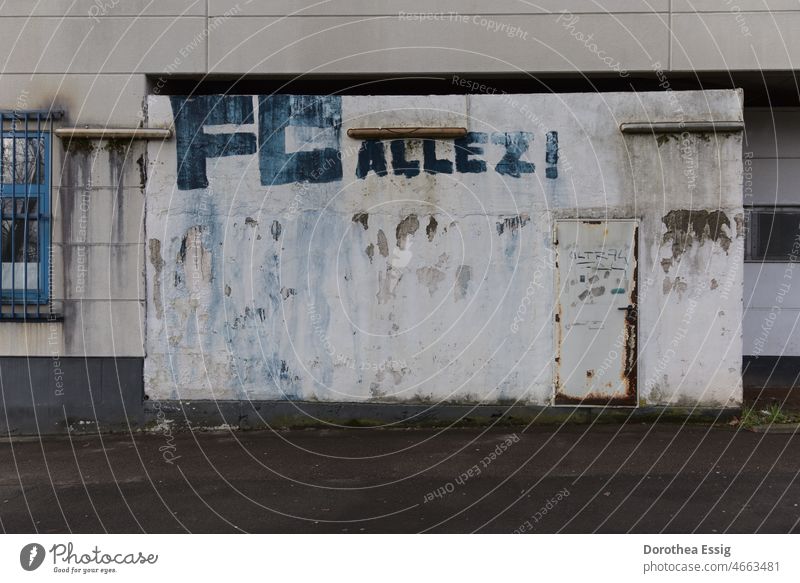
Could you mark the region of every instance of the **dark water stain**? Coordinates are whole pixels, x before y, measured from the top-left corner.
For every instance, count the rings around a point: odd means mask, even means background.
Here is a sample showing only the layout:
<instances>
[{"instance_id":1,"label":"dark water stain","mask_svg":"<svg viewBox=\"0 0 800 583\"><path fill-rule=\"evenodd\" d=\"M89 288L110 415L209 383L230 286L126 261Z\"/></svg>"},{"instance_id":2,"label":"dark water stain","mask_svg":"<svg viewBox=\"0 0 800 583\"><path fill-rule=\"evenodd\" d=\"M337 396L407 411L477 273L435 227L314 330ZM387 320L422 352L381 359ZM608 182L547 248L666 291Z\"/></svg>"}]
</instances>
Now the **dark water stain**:
<instances>
[{"instance_id":1,"label":"dark water stain","mask_svg":"<svg viewBox=\"0 0 800 583\"><path fill-rule=\"evenodd\" d=\"M681 277L677 276L672 280L668 277L665 278L662 286L662 290L665 295L669 294L673 291L677 292L680 298L682 294L688 290L688 286L687 282L683 281Z\"/></svg>"},{"instance_id":2,"label":"dark water stain","mask_svg":"<svg viewBox=\"0 0 800 583\"><path fill-rule=\"evenodd\" d=\"M161 299L161 273L165 264L161 252L161 240L154 238L149 239L149 258L155 272L153 280L153 299L156 310L156 314L159 321L163 316L163 305Z\"/></svg>"},{"instance_id":3,"label":"dark water stain","mask_svg":"<svg viewBox=\"0 0 800 583\"><path fill-rule=\"evenodd\" d=\"M431 216L428 224L426 228L426 234L429 241L433 241L434 238L437 231L438 223L433 215Z\"/></svg>"},{"instance_id":4,"label":"dark water stain","mask_svg":"<svg viewBox=\"0 0 800 583\"><path fill-rule=\"evenodd\" d=\"M383 230L379 230L377 235L378 243L378 247L380 254L384 257L388 257L389 253L388 248L388 241L386 236Z\"/></svg>"},{"instance_id":5,"label":"dark water stain","mask_svg":"<svg viewBox=\"0 0 800 583\"><path fill-rule=\"evenodd\" d=\"M278 241L282 231L282 226L277 220L273 220L270 230L272 236L275 241Z\"/></svg>"},{"instance_id":6,"label":"dark water stain","mask_svg":"<svg viewBox=\"0 0 800 583\"><path fill-rule=\"evenodd\" d=\"M402 249L406 249L406 241L408 236L415 234L419 227L419 221L416 214L410 214L401 221L398 224L396 228L396 236L397 246Z\"/></svg>"},{"instance_id":7,"label":"dark water stain","mask_svg":"<svg viewBox=\"0 0 800 583\"><path fill-rule=\"evenodd\" d=\"M440 284L445 278L445 273L436 267L421 267L416 270L416 273L418 281L421 285L425 285L428 289L430 295L433 296L437 290Z\"/></svg>"},{"instance_id":8,"label":"dark water stain","mask_svg":"<svg viewBox=\"0 0 800 583\"><path fill-rule=\"evenodd\" d=\"M373 243L370 243L366 248L366 253L369 258L371 264L373 262L374 254L374 249L375 247Z\"/></svg>"},{"instance_id":9,"label":"dark water stain","mask_svg":"<svg viewBox=\"0 0 800 583\"><path fill-rule=\"evenodd\" d=\"M660 261L663 271L668 274L670 268L671 268L673 261L671 258L665 258Z\"/></svg>"},{"instance_id":10,"label":"dark water stain","mask_svg":"<svg viewBox=\"0 0 800 583\"><path fill-rule=\"evenodd\" d=\"M284 300L288 299L289 296L293 296L297 293L295 288L292 288L282 287L280 291L281 296Z\"/></svg>"},{"instance_id":11,"label":"dark water stain","mask_svg":"<svg viewBox=\"0 0 800 583\"><path fill-rule=\"evenodd\" d=\"M246 226L254 227L258 226L258 221L249 216L245 218L245 222Z\"/></svg>"},{"instance_id":12,"label":"dark water stain","mask_svg":"<svg viewBox=\"0 0 800 583\"><path fill-rule=\"evenodd\" d=\"M468 287L471 280L471 266L465 265L460 265L457 269L455 278L456 280L454 291L455 302L466 297L468 291Z\"/></svg>"},{"instance_id":13,"label":"dark water stain","mask_svg":"<svg viewBox=\"0 0 800 583\"><path fill-rule=\"evenodd\" d=\"M138 167L140 183L139 187L142 192L145 192L146 188L147 180L147 170L146 151L136 160L137 167Z\"/></svg>"},{"instance_id":14,"label":"dark water stain","mask_svg":"<svg viewBox=\"0 0 800 583\"><path fill-rule=\"evenodd\" d=\"M360 212L353 215L352 220L353 222L361 224L364 230L368 230L368 221L369 217L368 213L364 212Z\"/></svg>"},{"instance_id":15,"label":"dark water stain","mask_svg":"<svg viewBox=\"0 0 800 583\"><path fill-rule=\"evenodd\" d=\"M731 224L726 214L719 210L712 211L687 209L678 209L670 212L661 219L667 229L663 237L663 245L672 242L673 258L678 259L696 240L701 246L707 239L716 242L727 252L730 246L731 240L730 236ZM727 232L722 228L727 226Z\"/></svg>"}]
</instances>

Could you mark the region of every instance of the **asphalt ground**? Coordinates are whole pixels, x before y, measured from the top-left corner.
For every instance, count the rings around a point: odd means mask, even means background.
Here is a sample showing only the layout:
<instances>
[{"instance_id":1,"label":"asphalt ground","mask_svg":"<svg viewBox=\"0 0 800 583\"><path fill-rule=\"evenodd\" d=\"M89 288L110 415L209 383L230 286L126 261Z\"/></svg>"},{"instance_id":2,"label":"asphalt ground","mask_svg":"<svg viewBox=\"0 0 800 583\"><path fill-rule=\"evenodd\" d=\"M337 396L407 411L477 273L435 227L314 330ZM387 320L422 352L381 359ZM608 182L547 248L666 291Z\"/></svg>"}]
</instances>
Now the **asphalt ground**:
<instances>
[{"instance_id":1,"label":"asphalt ground","mask_svg":"<svg viewBox=\"0 0 800 583\"><path fill-rule=\"evenodd\" d=\"M553 532L784 533L800 531L800 438L791 434L755 433L728 426L629 423L622 425L575 425L477 429L381 429L369 428L87 436L0 441L0 528L8 533L233 532L325 533L396 532Z\"/></svg>"}]
</instances>

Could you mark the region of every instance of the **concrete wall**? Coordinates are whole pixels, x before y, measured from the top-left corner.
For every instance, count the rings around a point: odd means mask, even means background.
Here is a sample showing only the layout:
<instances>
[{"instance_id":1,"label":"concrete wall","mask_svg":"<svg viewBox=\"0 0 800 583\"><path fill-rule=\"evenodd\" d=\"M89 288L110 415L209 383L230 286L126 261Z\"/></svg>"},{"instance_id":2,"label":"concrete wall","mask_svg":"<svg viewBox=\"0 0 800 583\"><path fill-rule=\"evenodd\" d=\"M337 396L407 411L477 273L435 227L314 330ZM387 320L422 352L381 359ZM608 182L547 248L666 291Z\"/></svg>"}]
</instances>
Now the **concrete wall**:
<instances>
[{"instance_id":1,"label":"concrete wall","mask_svg":"<svg viewBox=\"0 0 800 583\"><path fill-rule=\"evenodd\" d=\"M177 140L149 145L145 236L147 241L145 390L151 399L272 399L381 402L430 400L549 403L553 392L553 306L552 226L555 218L640 218L639 269L640 399L649 404L734 405L741 400L742 231L742 134L622 135L618 124L628 121L741 120L741 95L730 91L678 93L396 97L211 96L191 99L151 96L148 100L149 126L176 125ZM452 142L358 142L345 137L348 128L395 125L466 125L473 134L460 146L474 148L469 156L459 156ZM554 156L552 132L557 132L558 156Z\"/></svg>"},{"instance_id":2,"label":"concrete wall","mask_svg":"<svg viewBox=\"0 0 800 583\"><path fill-rule=\"evenodd\" d=\"M288 2L246 3L233 0L79 0L75 2L8 0L0 5L0 107L7 109L64 109L65 119L57 125L133 127L160 119L169 122L168 110L147 118L147 89L159 93L162 80L178 76L331 74L340 75L417 73L606 73L614 76L637 71L787 70L797 58L795 46L787 42L800 24L795 2L739 0L740 13L727 2L587 0L482 3L473 1L440 3L442 15L408 16L431 10L428 2L405 0L386 6L365 1L334 1L307 7ZM143 359L145 352L145 321L156 307L146 305L145 262L152 271L152 251L144 232L146 171L164 171L175 157L150 151L138 141L125 150L109 142L75 143L70 153L60 140L53 139L53 310L64 320L40 323L4 323L0 328L0 355L15 358L40 357L71 360L68 373L76 387L110 376L88 372L81 380L82 357ZM593 162L574 191L611 192L620 197L650 180L635 176L632 167L648 165L650 142L617 136L612 145L623 167L618 178L609 178L604 155L585 149ZM348 242L374 246L372 269L382 258L376 232L382 229L390 245L401 213L418 210L421 223L414 253L434 268L438 259L422 231L434 207L394 207L371 212L368 230L348 232ZM492 216L488 224L466 217L459 219L472 229L470 239L484 241L497 222L527 211L500 195L510 179L486 175L486 185L496 206L481 213ZM571 190L551 185L537 174L538 202L529 204L530 222L511 233L518 238L537 225L563 212ZM500 132L529 127L537 136L531 151L545 168L545 131L558 130L558 106L541 125L521 113L518 124L489 114L481 125L496 123ZM517 372L501 383L505 395L528 394L538 403L547 392L549 370ZM288 205L287 216L306 216L326 197L296 186L262 211L276 215ZM518 309L497 305L482 289L463 319L484 308L505 320ZM156 394L174 394L171 383L197 378L179 366L180 378L167 371ZM676 186L666 182L642 187L671 203ZM245 388L268 376L258 363L252 371L242 366ZM463 261L444 270L450 285L466 257L456 241L450 255ZM274 396L281 391L260 389L224 388L223 394ZM468 273L475 286L481 266L497 271L502 263L485 258ZM525 254L516 277L529 277L538 253ZM620 216L644 216L644 210L627 202L613 209ZM503 366L491 361L476 375L495 380ZM305 376L297 395L329 397L324 389L308 387ZM44 395L24 395L31 402L63 403L43 387ZM531 339L513 335L511 355L528 349ZM373 378L352 389L358 398L371 398ZM172 230L161 251L167 270L174 246ZM469 107L483 107L481 98L473 98L452 110L462 117ZM705 193L724 187L727 202L728 184L711 175ZM452 390L419 386L402 393L415 395ZM544 361L539 342L530 349L535 367ZM344 363L352 356L353 345L336 344ZM467 384L454 392L460 398L481 393ZM346 199L336 211L343 214L362 206ZM326 236L345 236L342 224L327 227ZM272 354L267 373L282 369L281 359ZM311 200L301 212L291 205L297 196ZM579 136L599 138L592 121ZM376 340L377 368L388 356ZM705 118L711 106L694 104L698 117ZM233 157L220 159L219 172L228 172ZM661 386L658 368L650 380L651 390ZM75 390L73 401L85 404L85 390ZM712 209L720 201L708 199L695 205ZM458 310L451 305L440 321L449 321ZM514 252L517 239L497 240ZM1 380L7 398L15 382ZM415 298L424 313L431 299ZM500 147L489 143L487 151L497 157ZM352 177L352 154L343 171ZM514 282L508 294L528 287ZM252 330L226 341L241 342ZM219 369L232 371L234 357ZM234 229L239 244L247 235ZM277 216L258 224L269 228ZM283 378L288 395L295 389ZM647 171L666 175L660 166ZM595 182L602 166L604 182ZM430 118L442 122L442 111ZM372 314L356 314L372 322ZM446 225L438 222L438 237Z\"/></svg>"},{"instance_id":3,"label":"concrete wall","mask_svg":"<svg viewBox=\"0 0 800 583\"><path fill-rule=\"evenodd\" d=\"M0 5L0 51L3 74L133 74L137 73L226 74L341 74L421 72L614 72L615 66L628 71L790 70L800 57L798 44L789 42L800 28L800 12L791 0L675 0L542 0L537 3L509 0L491 3L449 0L432 5L421 0L400 0L390 3L336 0L322 3L246 2L239 0L79 0L75 2L9 0Z\"/></svg>"}]
</instances>

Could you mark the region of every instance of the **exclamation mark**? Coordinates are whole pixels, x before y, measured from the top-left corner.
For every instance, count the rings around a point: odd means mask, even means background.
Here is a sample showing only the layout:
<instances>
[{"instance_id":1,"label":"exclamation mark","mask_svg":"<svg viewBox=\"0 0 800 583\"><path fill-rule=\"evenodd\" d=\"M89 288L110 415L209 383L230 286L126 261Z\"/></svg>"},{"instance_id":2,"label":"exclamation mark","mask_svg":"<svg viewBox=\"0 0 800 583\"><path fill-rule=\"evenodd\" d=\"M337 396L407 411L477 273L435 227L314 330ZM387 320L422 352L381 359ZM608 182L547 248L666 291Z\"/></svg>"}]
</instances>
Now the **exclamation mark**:
<instances>
[{"instance_id":1,"label":"exclamation mark","mask_svg":"<svg viewBox=\"0 0 800 583\"><path fill-rule=\"evenodd\" d=\"M551 131L546 133L546 177L550 179L554 179L558 178L558 170L557 166L558 160L558 132L555 131Z\"/></svg>"}]
</instances>

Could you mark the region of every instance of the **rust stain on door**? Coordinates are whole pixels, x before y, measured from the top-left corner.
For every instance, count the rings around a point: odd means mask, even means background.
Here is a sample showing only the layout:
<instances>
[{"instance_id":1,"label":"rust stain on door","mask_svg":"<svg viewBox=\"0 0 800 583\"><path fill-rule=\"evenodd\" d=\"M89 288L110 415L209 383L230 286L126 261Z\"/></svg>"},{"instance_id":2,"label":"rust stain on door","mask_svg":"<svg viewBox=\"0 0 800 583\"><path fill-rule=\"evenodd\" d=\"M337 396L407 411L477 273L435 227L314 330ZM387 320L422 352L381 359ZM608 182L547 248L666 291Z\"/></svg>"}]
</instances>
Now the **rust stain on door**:
<instances>
[{"instance_id":1,"label":"rust stain on door","mask_svg":"<svg viewBox=\"0 0 800 583\"><path fill-rule=\"evenodd\" d=\"M638 319L637 315L638 243L638 224L632 220L589 221L559 221L556 226L557 253L556 276L558 297L556 306L555 405L635 406L637 402Z\"/></svg>"}]
</instances>

